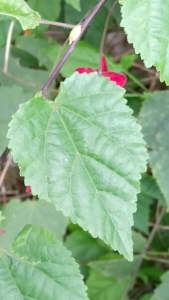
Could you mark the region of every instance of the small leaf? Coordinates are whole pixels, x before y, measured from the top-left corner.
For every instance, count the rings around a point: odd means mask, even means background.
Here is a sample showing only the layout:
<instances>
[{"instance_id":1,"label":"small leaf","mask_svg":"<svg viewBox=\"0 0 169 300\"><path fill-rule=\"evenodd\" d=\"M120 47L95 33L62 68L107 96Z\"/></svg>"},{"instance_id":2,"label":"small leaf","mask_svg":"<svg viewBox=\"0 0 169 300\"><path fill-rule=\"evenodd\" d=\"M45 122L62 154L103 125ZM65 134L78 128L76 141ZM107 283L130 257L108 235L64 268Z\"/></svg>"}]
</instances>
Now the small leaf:
<instances>
[{"instance_id":1,"label":"small leaf","mask_svg":"<svg viewBox=\"0 0 169 300\"><path fill-rule=\"evenodd\" d=\"M72 300L88 300L87 296L85 292L86 288L83 283L82 276L79 272L78 266L70 256L70 252L65 249L59 241L57 241L54 234L37 225L27 225L15 239L11 247L13 253L12 257L5 252L1 251L0 254L0 299L16 299L21 300L25 299L48 300L58 299L63 300L67 299Z\"/></svg>"},{"instance_id":2,"label":"small leaf","mask_svg":"<svg viewBox=\"0 0 169 300\"><path fill-rule=\"evenodd\" d=\"M168 294L169 278L169 271L168 271L160 278L162 279L162 283L155 289L154 294L150 299L151 300L168 300Z\"/></svg>"},{"instance_id":3,"label":"small leaf","mask_svg":"<svg viewBox=\"0 0 169 300\"><path fill-rule=\"evenodd\" d=\"M20 0L14 1L16 0L11 0L5 1L7 0L1 0L0 3L0 14L6 15L9 16L14 17L19 20L23 29L24 30L34 28L39 25L39 22L40 18L39 14L31 9L24 0Z\"/></svg>"},{"instance_id":4,"label":"small leaf","mask_svg":"<svg viewBox=\"0 0 169 300\"><path fill-rule=\"evenodd\" d=\"M94 239L89 233L84 231L80 228L79 228L66 237L65 245L67 249L71 251L72 255L80 265L80 269L82 274L83 274L86 278L88 274L88 270L87 263L93 260L94 260L98 259L101 255L105 254L111 251L111 248L109 247L105 244L99 239Z\"/></svg>"},{"instance_id":5,"label":"small leaf","mask_svg":"<svg viewBox=\"0 0 169 300\"><path fill-rule=\"evenodd\" d=\"M148 223L149 219L150 211L150 206L154 199L159 200L164 206L165 204L165 200L154 178L145 173L142 177L141 182L141 192L138 196L137 212L134 215L134 227L140 231L148 235L149 229Z\"/></svg>"},{"instance_id":6,"label":"small leaf","mask_svg":"<svg viewBox=\"0 0 169 300\"><path fill-rule=\"evenodd\" d=\"M25 225L32 223L43 226L47 229L55 233L57 239L62 239L65 233L67 225L67 220L61 212L57 212L54 208L53 204L49 203L45 201L31 201L29 200L22 202L18 199L14 199L8 203L3 209L3 214L5 218L1 225L6 231L6 235L0 237L0 245L2 249L8 251L11 244L16 235L22 230Z\"/></svg>"},{"instance_id":7,"label":"small leaf","mask_svg":"<svg viewBox=\"0 0 169 300\"><path fill-rule=\"evenodd\" d=\"M77 223L85 230L89 231L93 237L99 237L116 250L123 254L127 259L132 260L132 250L131 227L133 223L133 213L136 209L136 195L139 191L140 172L145 172L147 154L140 130L140 126L135 123L135 118L131 116L132 111L128 107L123 96L124 90L106 78L100 77L95 73L79 75L75 73L62 84L58 95L54 103L40 98L32 99L28 103L21 105L10 124L8 135L10 139L9 147L12 151L13 159L20 164L21 175L25 177L25 184L31 186L33 194L38 194L39 198L54 203L57 210L61 210L64 215L71 217L72 222Z\"/></svg>"},{"instance_id":8,"label":"small leaf","mask_svg":"<svg viewBox=\"0 0 169 300\"><path fill-rule=\"evenodd\" d=\"M154 65L160 73L160 77L161 81L165 81L168 86L169 82L169 62L168 58L169 46L169 29L168 24L169 8L168 1L164 1L144 0L140 1L132 0L121 0L122 8L121 10L122 14L122 19L121 26L123 26L128 36L128 42L133 43L135 50L136 54L140 53L141 57L144 61L146 67L148 68Z\"/></svg>"},{"instance_id":9,"label":"small leaf","mask_svg":"<svg viewBox=\"0 0 169 300\"><path fill-rule=\"evenodd\" d=\"M137 210L135 214L134 215L134 228L135 228L143 233L148 235L149 231L147 230L149 229L148 225L150 210L150 205L153 201L153 199L151 197L147 196L143 193L141 192L138 196Z\"/></svg>"},{"instance_id":10,"label":"small leaf","mask_svg":"<svg viewBox=\"0 0 169 300\"><path fill-rule=\"evenodd\" d=\"M95 239L87 232L83 231L80 229L74 231L69 235L67 237L65 243L66 248L71 251L73 257L80 263L87 263L91 260L95 260L100 256L106 253L110 250L108 246L104 244L101 240L97 239Z\"/></svg>"},{"instance_id":11,"label":"small leaf","mask_svg":"<svg viewBox=\"0 0 169 300\"><path fill-rule=\"evenodd\" d=\"M43 51L43 50L55 45L55 50L58 44L58 52L60 48L60 45L53 41L45 38L36 38L32 36L28 36L24 35L21 36L20 36L16 39L15 44L16 47L25 51L37 58L39 62L40 67L44 66L48 69L52 69L52 63L50 60Z\"/></svg>"},{"instance_id":12,"label":"small leaf","mask_svg":"<svg viewBox=\"0 0 169 300\"><path fill-rule=\"evenodd\" d=\"M156 179L159 186L165 198L167 204L169 205L169 186L168 182L169 174L169 157L168 152L169 142L168 138L169 128L169 91L163 91L161 92L154 92L152 96L144 102L140 113L139 120L140 124L142 125L143 129L144 136L147 143L147 146L149 150L149 162L152 169L153 174Z\"/></svg>"},{"instance_id":13,"label":"small leaf","mask_svg":"<svg viewBox=\"0 0 169 300\"><path fill-rule=\"evenodd\" d=\"M100 258L100 260L91 262L88 264L91 268L107 277L114 276L116 279L121 280L122 280L127 277L132 275L141 258L141 256L135 256L133 261L131 262L128 261L119 255L117 254L109 254Z\"/></svg>"},{"instance_id":14,"label":"small leaf","mask_svg":"<svg viewBox=\"0 0 169 300\"><path fill-rule=\"evenodd\" d=\"M136 253L141 253L146 244L146 238L144 237L138 232L133 231L132 233L133 243L133 251Z\"/></svg>"},{"instance_id":15,"label":"small leaf","mask_svg":"<svg viewBox=\"0 0 169 300\"><path fill-rule=\"evenodd\" d=\"M11 119L12 114L19 108L19 105L29 99L30 99L31 95L30 93L25 93L21 87L13 86L9 87L1 86L0 89L0 153L2 153L7 146L8 144L8 139L7 141L6 136L8 129L8 124Z\"/></svg>"},{"instance_id":16,"label":"small leaf","mask_svg":"<svg viewBox=\"0 0 169 300\"><path fill-rule=\"evenodd\" d=\"M148 196L154 199L159 200L164 206L166 203L164 197L162 194L160 189L156 182L155 178L152 177L147 174L145 172L142 176L141 183L141 192L147 196Z\"/></svg>"},{"instance_id":17,"label":"small leaf","mask_svg":"<svg viewBox=\"0 0 169 300\"><path fill-rule=\"evenodd\" d=\"M118 281L114 276L110 277L107 277L98 272L91 270L90 275L87 280L88 293L89 297L90 300L121 300L130 279L129 277L122 279L124 280ZM124 299L128 300L128 298Z\"/></svg>"}]
</instances>

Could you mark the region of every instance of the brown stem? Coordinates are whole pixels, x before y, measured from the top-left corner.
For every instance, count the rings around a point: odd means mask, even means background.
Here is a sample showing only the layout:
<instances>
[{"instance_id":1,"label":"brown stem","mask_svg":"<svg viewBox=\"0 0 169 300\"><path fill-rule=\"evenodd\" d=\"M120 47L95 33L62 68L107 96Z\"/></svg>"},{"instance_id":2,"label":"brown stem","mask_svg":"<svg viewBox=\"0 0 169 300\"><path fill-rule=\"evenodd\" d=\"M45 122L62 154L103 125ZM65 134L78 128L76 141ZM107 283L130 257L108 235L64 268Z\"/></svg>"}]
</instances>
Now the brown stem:
<instances>
[{"instance_id":1,"label":"brown stem","mask_svg":"<svg viewBox=\"0 0 169 300\"><path fill-rule=\"evenodd\" d=\"M81 23L81 32L79 36L76 40L71 43L68 49L50 76L48 80L42 88L41 91L42 91L42 95L46 98L48 90L52 83L55 79L62 67L65 63L68 58L75 47L75 46L93 19L100 9L104 4L107 0L100 0L99 2Z\"/></svg>"},{"instance_id":2,"label":"brown stem","mask_svg":"<svg viewBox=\"0 0 169 300\"><path fill-rule=\"evenodd\" d=\"M110 10L107 17L105 24L103 33L100 47L100 60L99 64L98 73L100 75L102 75L102 60L103 50L105 42L106 36L107 31L110 19L110 18L115 7L118 2L118 0L116 0Z\"/></svg>"},{"instance_id":3,"label":"brown stem","mask_svg":"<svg viewBox=\"0 0 169 300\"><path fill-rule=\"evenodd\" d=\"M8 154L10 151L8 148L5 148L5 149L1 156L0 157L0 169L2 169L6 161Z\"/></svg>"}]
</instances>

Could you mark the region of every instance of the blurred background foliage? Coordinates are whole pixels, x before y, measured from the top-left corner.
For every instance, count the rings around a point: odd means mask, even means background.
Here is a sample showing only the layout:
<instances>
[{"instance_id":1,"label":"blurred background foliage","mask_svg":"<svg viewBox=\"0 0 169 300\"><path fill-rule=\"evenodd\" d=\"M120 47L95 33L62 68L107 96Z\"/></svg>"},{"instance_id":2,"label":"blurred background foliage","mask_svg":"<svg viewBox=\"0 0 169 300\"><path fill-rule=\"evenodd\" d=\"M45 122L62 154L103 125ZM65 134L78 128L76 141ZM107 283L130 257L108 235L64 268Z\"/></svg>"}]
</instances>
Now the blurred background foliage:
<instances>
[{"instance_id":1,"label":"blurred background foliage","mask_svg":"<svg viewBox=\"0 0 169 300\"><path fill-rule=\"evenodd\" d=\"M135 54L133 47L128 44L126 35L120 26L121 16L120 7L118 3L111 17L104 47L104 53L107 58L109 69L112 71L125 73L128 79L126 87L126 97L129 105L142 126L150 157L147 173L141 178L141 192L138 196L138 202L137 211L134 216L133 237L135 256L133 262L128 262L120 255L114 252L100 240L93 238L79 227L71 223L60 213L53 211L51 204L34 199L26 194L23 180L19 175L18 167L9 158L6 163L7 167L5 173L1 172L3 176L0 187L0 208L5 219L1 221L1 227L6 230L6 234L0 237L0 246L7 251L13 239L26 224L33 223L44 226L56 234L57 238L61 239L79 264L86 283L88 287L88 295L91 300L121 300L129 284L133 279L129 295L125 299L153 300L160 299L169 299L165 297L164 286L169 285L169 272L167 272L169 265L169 211L165 213L157 229L156 234L134 279L133 273L137 267L146 244L162 207L169 204L169 165L168 154L169 144L168 140L169 124L169 95L168 88L164 83L160 83L158 74L154 68L146 69L139 56ZM13 20L0 15L0 152L1 154L7 145L6 135L9 121L19 105L33 97L46 81L56 60L58 53L69 34L70 30L55 26L41 25L34 30L23 31L18 21L14 20L9 58L7 71L4 71L5 48L10 25ZM113 0L108 0L91 24L65 64L50 91L50 95L53 99L57 95L60 83L65 78L71 75L77 67L85 67L98 68L99 54L99 48L107 15L113 3ZM70 0L27 0L28 5L40 14L43 19L74 24L79 23L98 1ZM152 151L155 146L157 150L156 156Z\"/></svg>"}]
</instances>

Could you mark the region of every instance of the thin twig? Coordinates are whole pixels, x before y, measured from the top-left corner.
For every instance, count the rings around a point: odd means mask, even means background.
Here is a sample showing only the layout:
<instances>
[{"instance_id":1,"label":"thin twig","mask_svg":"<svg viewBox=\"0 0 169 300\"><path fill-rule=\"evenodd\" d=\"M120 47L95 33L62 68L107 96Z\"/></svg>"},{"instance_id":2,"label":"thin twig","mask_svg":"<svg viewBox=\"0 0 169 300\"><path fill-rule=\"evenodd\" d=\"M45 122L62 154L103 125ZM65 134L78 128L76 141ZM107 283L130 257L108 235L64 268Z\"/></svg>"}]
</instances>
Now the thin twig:
<instances>
[{"instance_id":1,"label":"thin twig","mask_svg":"<svg viewBox=\"0 0 169 300\"><path fill-rule=\"evenodd\" d=\"M136 280L138 272L142 264L145 257L145 254L149 248L154 237L158 229L158 227L160 223L162 218L166 211L166 206L164 206L161 211L158 217L150 234L146 244L141 254L141 258L139 262L136 267L132 277L131 278L128 285L127 286L125 290L123 295L122 300L125 300L129 291L130 290L133 283Z\"/></svg>"},{"instance_id":2,"label":"thin twig","mask_svg":"<svg viewBox=\"0 0 169 300\"><path fill-rule=\"evenodd\" d=\"M2 185L5 177L8 169L11 163L12 159L13 158L9 157L2 172L0 176L0 189Z\"/></svg>"},{"instance_id":3,"label":"thin twig","mask_svg":"<svg viewBox=\"0 0 169 300\"><path fill-rule=\"evenodd\" d=\"M11 74L12 73L4 72L5 71L1 68L0 67L0 71L10 78L12 78L12 79L21 83L28 86L40 88L41 87L31 82L28 82L22 79Z\"/></svg>"},{"instance_id":4,"label":"thin twig","mask_svg":"<svg viewBox=\"0 0 169 300\"><path fill-rule=\"evenodd\" d=\"M71 29L75 27L75 25L71 24L69 24L58 22L51 21L42 19L38 21L40 22L38 23L44 24L56 26L60 27L69 28Z\"/></svg>"},{"instance_id":5,"label":"thin twig","mask_svg":"<svg viewBox=\"0 0 169 300\"><path fill-rule=\"evenodd\" d=\"M154 91L155 87L157 83L157 81L159 78L159 73L157 72L155 72L154 78L151 83L149 89L149 91L152 91L150 92Z\"/></svg>"},{"instance_id":6,"label":"thin twig","mask_svg":"<svg viewBox=\"0 0 169 300\"><path fill-rule=\"evenodd\" d=\"M10 151L7 147L6 147L2 154L1 153L0 160L0 171L2 169L6 162L7 157Z\"/></svg>"},{"instance_id":7,"label":"thin twig","mask_svg":"<svg viewBox=\"0 0 169 300\"><path fill-rule=\"evenodd\" d=\"M5 195L17 195L18 194L18 190L14 191L15 190L9 190L11 191L7 191L6 190ZM0 195L2 195L3 194L0 190Z\"/></svg>"},{"instance_id":8,"label":"thin twig","mask_svg":"<svg viewBox=\"0 0 169 300\"><path fill-rule=\"evenodd\" d=\"M2 198L1 202L6 203L7 199L6 198L6 191L5 186L3 183L1 187L2 194Z\"/></svg>"},{"instance_id":9,"label":"thin twig","mask_svg":"<svg viewBox=\"0 0 169 300\"><path fill-rule=\"evenodd\" d=\"M145 254L147 255L151 256L149 255L160 256L169 256L169 252L161 252L153 251L149 251Z\"/></svg>"},{"instance_id":10,"label":"thin twig","mask_svg":"<svg viewBox=\"0 0 169 300\"><path fill-rule=\"evenodd\" d=\"M48 80L42 88L41 90L44 97L45 99L47 96L47 94L48 90L52 83L55 79L62 67L65 63L78 42L81 37L89 25L90 23L101 8L107 0L100 0L99 2L81 23L81 32L77 39L71 43L68 49L65 53L60 61L50 76Z\"/></svg>"},{"instance_id":11,"label":"thin twig","mask_svg":"<svg viewBox=\"0 0 169 300\"><path fill-rule=\"evenodd\" d=\"M169 230L169 226L161 225L159 225L158 228L161 229L165 230ZM154 227L155 224L150 222L151 223L148 223L149 226Z\"/></svg>"},{"instance_id":12,"label":"thin twig","mask_svg":"<svg viewBox=\"0 0 169 300\"><path fill-rule=\"evenodd\" d=\"M167 264L169 264L169 260L164 259L156 257L152 257L146 256L143 258L149 261L153 261L162 263Z\"/></svg>"},{"instance_id":13,"label":"thin twig","mask_svg":"<svg viewBox=\"0 0 169 300\"><path fill-rule=\"evenodd\" d=\"M28 82L20 78L15 76L12 74L8 72L5 73L2 68L0 68L0 72L1 72L10 78L16 81L28 86L38 88L36 89L41 89L41 88L40 86L35 84L31 82ZM51 88L52 92L58 92L58 89L53 88L52 90Z\"/></svg>"},{"instance_id":14,"label":"thin twig","mask_svg":"<svg viewBox=\"0 0 169 300\"><path fill-rule=\"evenodd\" d=\"M134 62L133 62L132 66L133 66L139 69L152 74L154 75L155 73L156 72L151 69L146 68L138 63Z\"/></svg>"},{"instance_id":15,"label":"thin twig","mask_svg":"<svg viewBox=\"0 0 169 300\"><path fill-rule=\"evenodd\" d=\"M14 24L14 21L11 21L8 32L6 46L5 51L4 66L4 73L6 73L8 69L8 65L9 57L10 47L12 35L13 30L15 22Z\"/></svg>"},{"instance_id":16,"label":"thin twig","mask_svg":"<svg viewBox=\"0 0 169 300\"><path fill-rule=\"evenodd\" d=\"M104 27L102 38L100 48L100 60L99 64L98 73L100 75L102 75L102 60L103 50L105 42L106 36L107 31L110 19L110 18L115 7L118 2L118 0L116 0L112 6L108 14Z\"/></svg>"},{"instance_id":17,"label":"thin twig","mask_svg":"<svg viewBox=\"0 0 169 300\"><path fill-rule=\"evenodd\" d=\"M128 50L127 50L124 52L115 56L114 58L113 56L113 61L116 62L117 62L125 55L129 54L134 53L134 49L130 49Z\"/></svg>"}]
</instances>

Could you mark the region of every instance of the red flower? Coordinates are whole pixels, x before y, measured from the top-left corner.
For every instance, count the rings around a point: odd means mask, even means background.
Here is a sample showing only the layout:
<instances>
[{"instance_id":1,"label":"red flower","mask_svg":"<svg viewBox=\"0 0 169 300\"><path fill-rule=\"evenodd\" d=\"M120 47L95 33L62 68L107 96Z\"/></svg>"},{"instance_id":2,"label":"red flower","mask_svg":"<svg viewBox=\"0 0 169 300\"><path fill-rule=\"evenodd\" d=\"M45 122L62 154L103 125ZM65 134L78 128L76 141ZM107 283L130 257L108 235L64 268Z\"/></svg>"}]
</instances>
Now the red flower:
<instances>
[{"instance_id":1,"label":"red flower","mask_svg":"<svg viewBox=\"0 0 169 300\"><path fill-rule=\"evenodd\" d=\"M6 231L4 229L0 228L0 235L2 235L6 233Z\"/></svg>"},{"instance_id":2,"label":"red flower","mask_svg":"<svg viewBox=\"0 0 169 300\"><path fill-rule=\"evenodd\" d=\"M127 80L126 76L123 74L118 73L110 71L108 71L108 68L106 59L103 55L102 58L102 76L107 77L109 77L110 81L112 81L116 82L116 84L122 87L126 84ZM86 73L88 74L97 71L89 67L83 68L85 67L81 67L74 70L76 71L80 74L82 73Z\"/></svg>"},{"instance_id":3,"label":"red flower","mask_svg":"<svg viewBox=\"0 0 169 300\"><path fill-rule=\"evenodd\" d=\"M32 194L31 188L32 187L28 186L26 188L26 193Z\"/></svg>"}]
</instances>

